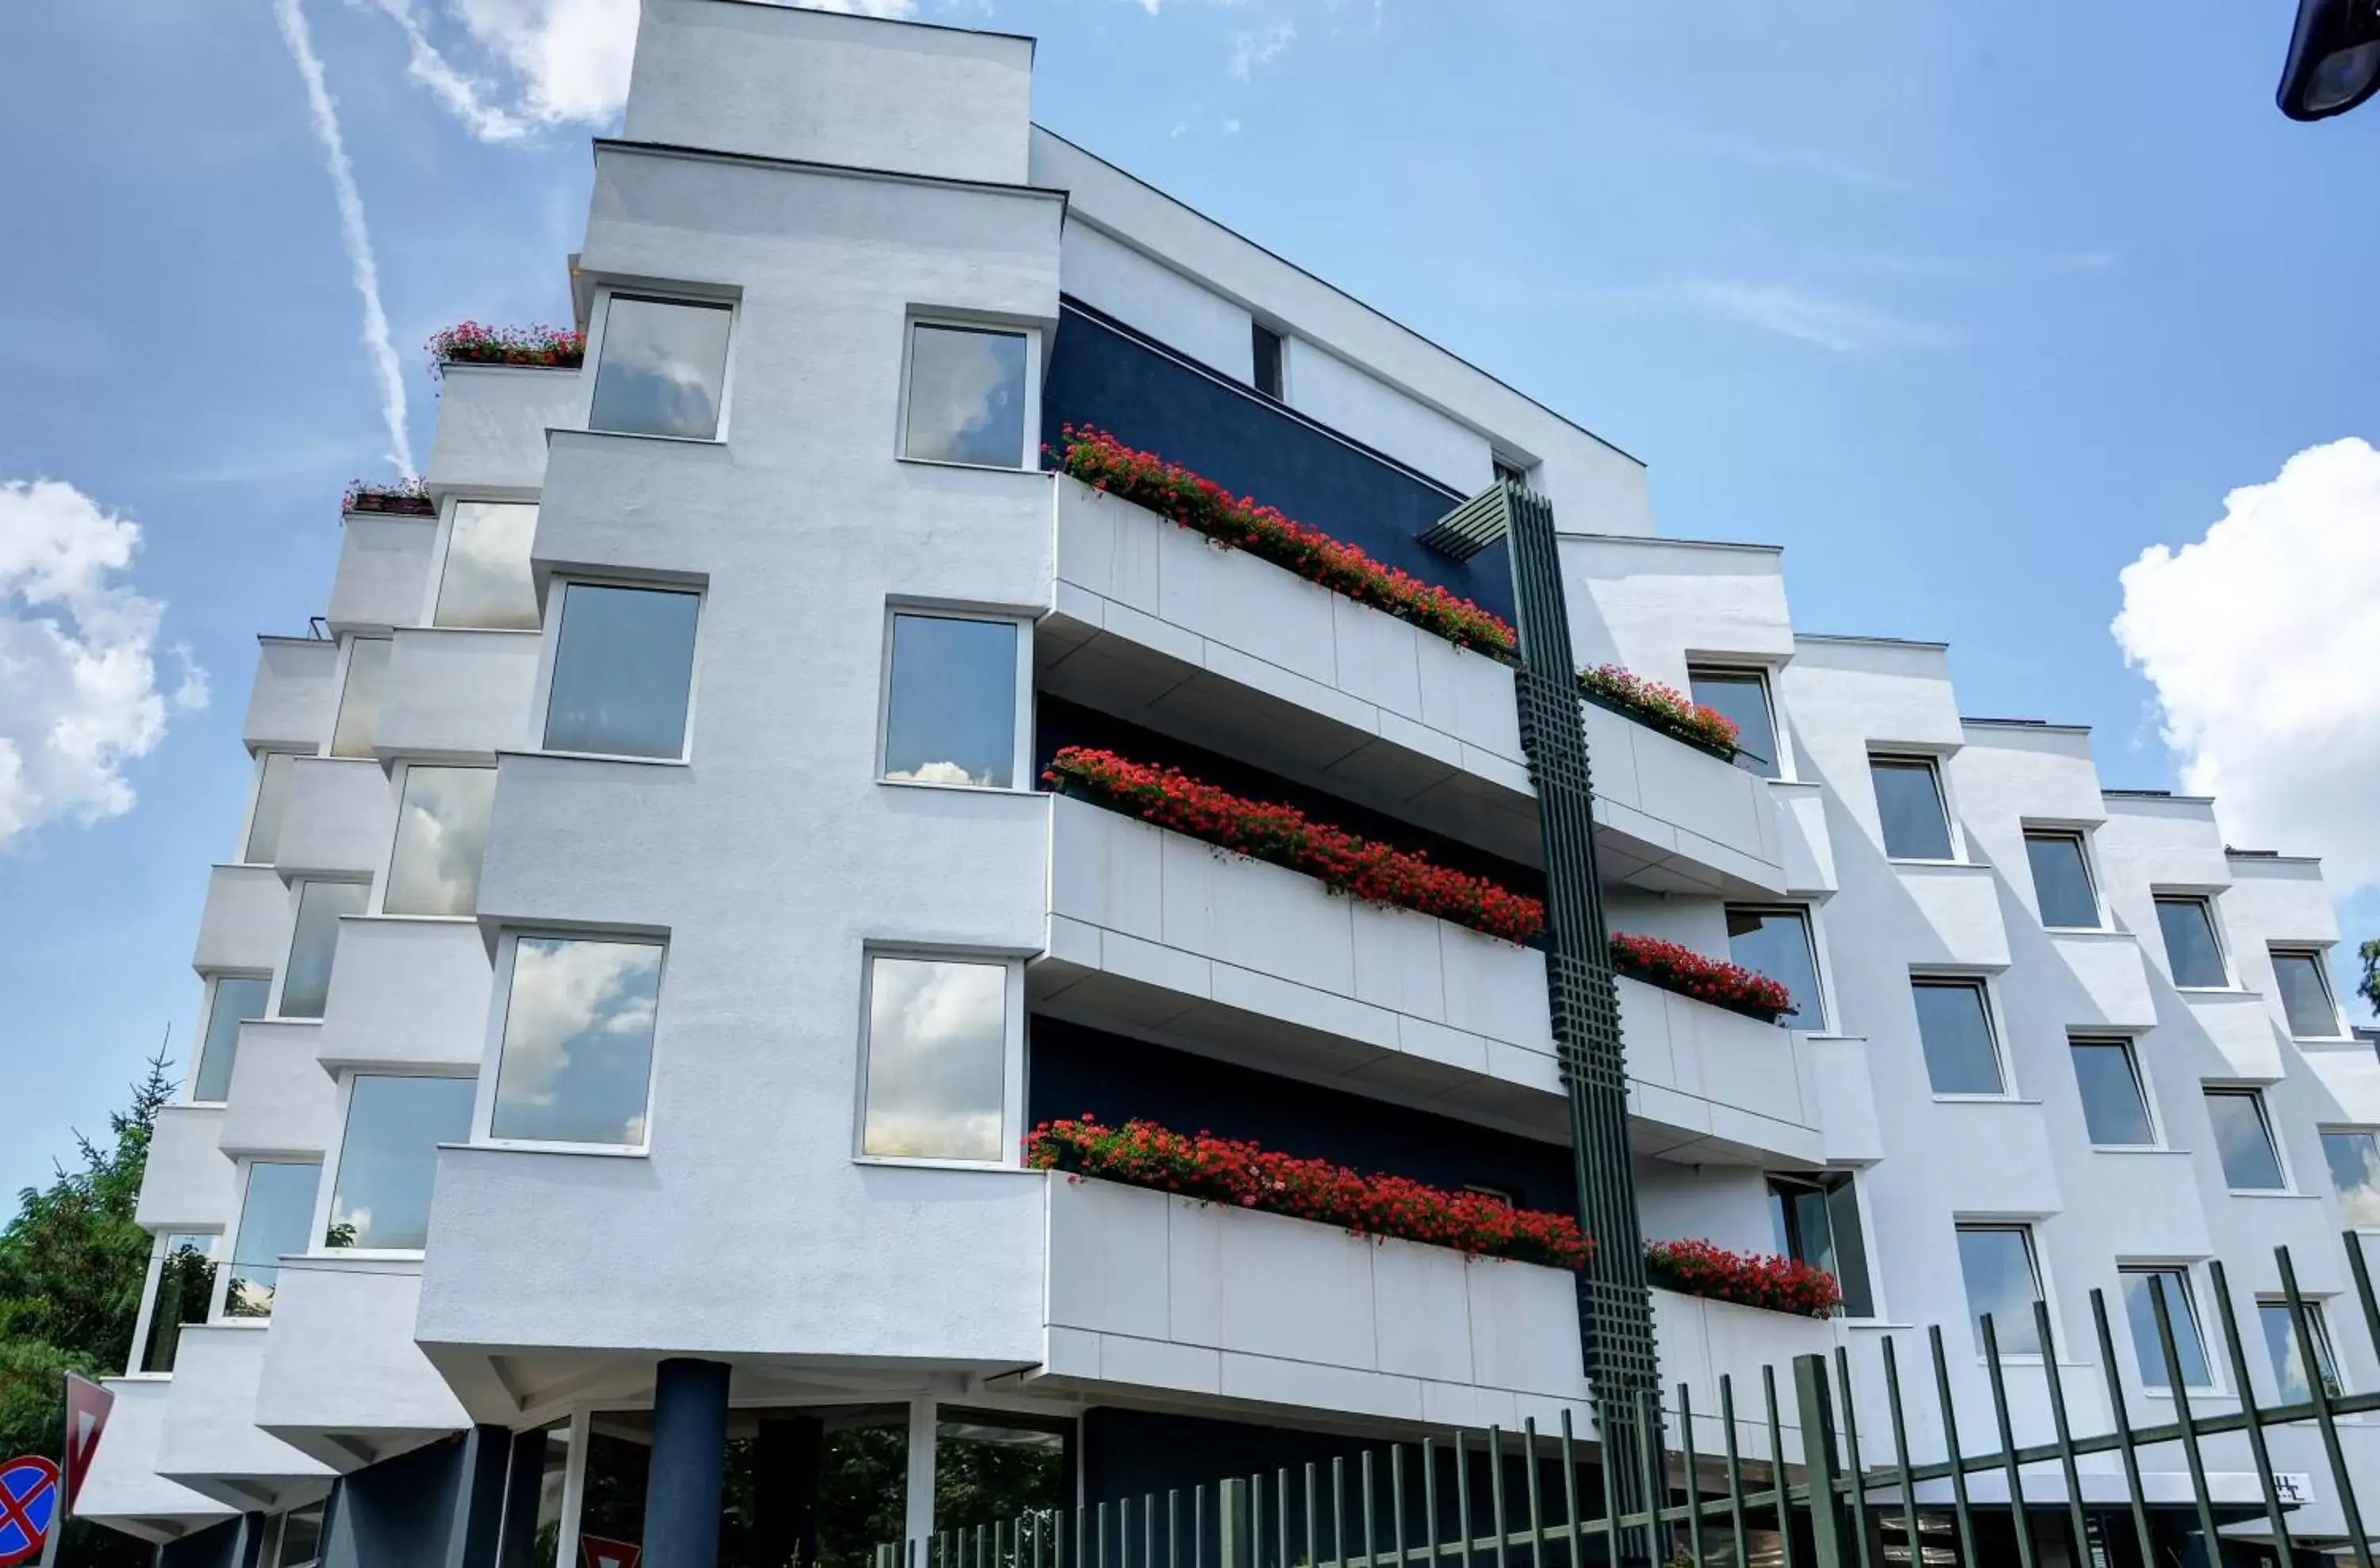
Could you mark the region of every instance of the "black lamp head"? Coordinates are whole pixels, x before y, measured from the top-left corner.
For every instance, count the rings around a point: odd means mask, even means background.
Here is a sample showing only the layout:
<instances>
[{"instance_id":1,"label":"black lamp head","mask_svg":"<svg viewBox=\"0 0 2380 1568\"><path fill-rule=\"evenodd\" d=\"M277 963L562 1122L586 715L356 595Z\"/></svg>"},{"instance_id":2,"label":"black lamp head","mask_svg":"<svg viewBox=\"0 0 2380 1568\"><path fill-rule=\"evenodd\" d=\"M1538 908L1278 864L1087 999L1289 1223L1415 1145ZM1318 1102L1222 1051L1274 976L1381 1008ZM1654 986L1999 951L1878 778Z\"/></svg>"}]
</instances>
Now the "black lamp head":
<instances>
[{"instance_id":1,"label":"black lamp head","mask_svg":"<svg viewBox=\"0 0 2380 1568\"><path fill-rule=\"evenodd\" d=\"M2348 112L2380 90L2380 0L2301 0L2277 98L2282 113L2293 119L2311 122Z\"/></svg>"}]
</instances>

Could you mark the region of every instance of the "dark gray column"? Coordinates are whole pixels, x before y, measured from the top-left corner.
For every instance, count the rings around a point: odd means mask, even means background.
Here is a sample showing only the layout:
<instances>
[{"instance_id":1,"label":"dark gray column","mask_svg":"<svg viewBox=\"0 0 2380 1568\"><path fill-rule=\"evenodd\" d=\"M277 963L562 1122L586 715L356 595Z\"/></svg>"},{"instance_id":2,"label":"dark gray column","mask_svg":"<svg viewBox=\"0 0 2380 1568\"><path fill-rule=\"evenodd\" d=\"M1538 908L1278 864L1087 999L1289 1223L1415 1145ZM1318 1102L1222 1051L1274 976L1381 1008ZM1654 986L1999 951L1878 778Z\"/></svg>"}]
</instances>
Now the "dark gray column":
<instances>
[{"instance_id":1,"label":"dark gray column","mask_svg":"<svg viewBox=\"0 0 2380 1568\"><path fill-rule=\"evenodd\" d=\"M641 1561L645 1568L717 1568L730 1367L724 1363L688 1358L662 1360L656 1371L651 1453L646 1498Z\"/></svg>"}]
</instances>

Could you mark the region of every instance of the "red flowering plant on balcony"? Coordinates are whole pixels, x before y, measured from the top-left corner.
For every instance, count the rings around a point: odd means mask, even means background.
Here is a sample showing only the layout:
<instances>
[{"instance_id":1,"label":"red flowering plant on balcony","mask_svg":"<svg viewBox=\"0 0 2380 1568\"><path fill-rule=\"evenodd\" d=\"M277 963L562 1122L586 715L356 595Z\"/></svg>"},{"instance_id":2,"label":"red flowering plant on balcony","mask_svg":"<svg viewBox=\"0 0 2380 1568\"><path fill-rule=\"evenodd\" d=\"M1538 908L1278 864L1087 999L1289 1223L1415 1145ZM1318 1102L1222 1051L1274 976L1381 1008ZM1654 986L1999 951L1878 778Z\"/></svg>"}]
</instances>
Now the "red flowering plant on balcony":
<instances>
[{"instance_id":1,"label":"red flowering plant on balcony","mask_svg":"<svg viewBox=\"0 0 2380 1568\"><path fill-rule=\"evenodd\" d=\"M1222 487L1152 453L1133 449L1095 427L1066 425L1063 453L1043 451L1076 480L1158 513L1224 547L1245 550L1338 593L1396 615L1456 644L1507 660L1516 655L1517 635L1508 623L1467 599L1373 559L1361 549L1293 520L1276 508L1228 493Z\"/></svg>"},{"instance_id":2,"label":"red flowering plant on balcony","mask_svg":"<svg viewBox=\"0 0 2380 1568\"><path fill-rule=\"evenodd\" d=\"M435 515L436 507L422 478L415 477L387 481L375 481L358 479L351 481L343 495L342 511L347 513L376 513L427 517Z\"/></svg>"},{"instance_id":3,"label":"red flowering plant on balcony","mask_svg":"<svg viewBox=\"0 0 2380 1568\"><path fill-rule=\"evenodd\" d=\"M1054 1171L1341 1226L1354 1234L1401 1239L1452 1248L1472 1256L1504 1258L1578 1270L1592 1255L1593 1244L1568 1215L1520 1209L1487 1194L1449 1191L1394 1175L1366 1175L1325 1161L1291 1157L1249 1142L1175 1133L1149 1121L1133 1120L1120 1128L1106 1126L1087 1112L1082 1118L1041 1123L1024 1140L1027 1167Z\"/></svg>"},{"instance_id":4,"label":"red flowering plant on balcony","mask_svg":"<svg viewBox=\"0 0 2380 1568\"><path fill-rule=\"evenodd\" d=\"M1615 932L1610 939L1611 960L1618 973L1771 1024L1792 1008L1790 990L1776 979L1731 962L1712 958L1675 942Z\"/></svg>"},{"instance_id":5,"label":"red flowering plant on balcony","mask_svg":"<svg viewBox=\"0 0 2380 1568\"><path fill-rule=\"evenodd\" d=\"M1330 887L1372 903L1417 910L1519 944L1536 935L1544 926L1543 904L1479 877L1432 863L1422 853L1400 850L1311 820L1293 807L1245 798L1165 766L1139 763L1106 750L1069 746L1059 750L1041 778L1052 789L1086 796L1103 805L1233 852L1314 876Z\"/></svg>"},{"instance_id":6,"label":"red flowering plant on balcony","mask_svg":"<svg viewBox=\"0 0 2380 1568\"><path fill-rule=\"evenodd\" d=\"M1822 1319L1832 1316L1841 1306L1841 1291L1836 1279L1827 1271L1782 1256L1732 1252L1703 1239L1645 1243L1644 1257L1650 1283L1664 1289L1749 1307Z\"/></svg>"},{"instance_id":7,"label":"red flowering plant on balcony","mask_svg":"<svg viewBox=\"0 0 2380 1568\"><path fill-rule=\"evenodd\" d=\"M583 365L587 337L583 332L540 324L520 327L497 327L467 320L432 334L426 346L435 370L448 363L525 366L552 368L577 368Z\"/></svg>"},{"instance_id":8,"label":"red flowering plant on balcony","mask_svg":"<svg viewBox=\"0 0 2380 1568\"><path fill-rule=\"evenodd\" d=\"M1670 686L1643 677L1614 662L1578 672L1579 688L1588 699L1657 730L1732 760L1740 736L1735 722Z\"/></svg>"}]
</instances>

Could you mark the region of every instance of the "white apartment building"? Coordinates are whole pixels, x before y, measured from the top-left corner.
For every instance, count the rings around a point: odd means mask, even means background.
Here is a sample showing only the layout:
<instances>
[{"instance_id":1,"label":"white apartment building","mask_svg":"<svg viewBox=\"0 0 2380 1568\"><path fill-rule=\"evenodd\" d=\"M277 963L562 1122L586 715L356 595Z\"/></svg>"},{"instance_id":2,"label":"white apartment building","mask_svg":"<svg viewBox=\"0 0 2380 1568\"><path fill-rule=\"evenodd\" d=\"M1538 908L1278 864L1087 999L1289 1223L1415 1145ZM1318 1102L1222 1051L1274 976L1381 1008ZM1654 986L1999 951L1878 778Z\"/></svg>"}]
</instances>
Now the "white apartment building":
<instances>
[{"instance_id":1,"label":"white apartment building","mask_svg":"<svg viewBox=\"0 0 2380 1568\"><path fill-rule=\"evenodd\" d=\"M2338 932L2317 864L2223 844L2212 801L2104 787L2082 729L1960 714L1944 646L1797 629L1777 549L1659 537L1640 463L1477 368L1030 121L1030 39L722 0L645 0L624 129L595 144L594 198L572 278L584 367L445 366L424 513L350 511L322 637L263 637L245 733L257 783L212 877L193 960L205 990L188 1094L161 1116L139 1214L158 1242L148 1307L80 1512L159 1543L166 1564L578 1564L586 1538L642 1543L648 1564L832 1560L954 1524L952 1477L1005 1454L1064 1507L1484 1425L1595 1428L1576 1294L1566 1272L1024 1168L1020 1139L1052 1116L1141 1117L1570 1213L1579 1202L1542 954L1424 914L1381 908L1038 784L1062 744L1157 760L1528 891L1549 876L1510 667L1043 466L1064 424L1094 424L1511 618L1504 547L1462 559L1421 542L1435 519L1503 479L1551 503L1573 655L1688 688L1742 727L1734 763L1604 707L1585 705L1602 897L1612 930L1670 939L1784 980L1797 1011L1773 1026L1628 977L1618 980L1641 1234L1800 1256L1842 1282L1846 1314L1821 1320L1655 1290L1663 1384L1690 1388L1706 1454L1722 1374L1752 1403L1762 1365L1844 1347L1873 1459L1889 1428L1872 1373L1885 1340L1922 1381L1925 1325L1949 1325L1963 1445L1995 1446L1985 1366L1961 1326L1995 1312L2020 1442L2046 1433L2046 1355L2081 1432L2169 1418L2145 1303L2168 1291L2199 1412L2236 1408L2209 1263L2226 1264L2260 1403L2306 1397L2273 1307L2286 1243L2345 1388L2380 1387L2339 1233L2380 1224L2380 1064L2324 978ZM2321 1478L2292 1512L2301 1545L2345 1528ZM2321 1476L2310 1429L2273 1434L2278 1467ZM2112 1457L2085 1460L2087 1503L2120 1506ZM879 1477L868 1500L821 1496L820 1474ZM2380 1436L2350 1425L2350 1462L2380 1476ZM2095 1343L2091 1291L2115 1317L2113 1361Z\"/></svg>"}]
</instances>

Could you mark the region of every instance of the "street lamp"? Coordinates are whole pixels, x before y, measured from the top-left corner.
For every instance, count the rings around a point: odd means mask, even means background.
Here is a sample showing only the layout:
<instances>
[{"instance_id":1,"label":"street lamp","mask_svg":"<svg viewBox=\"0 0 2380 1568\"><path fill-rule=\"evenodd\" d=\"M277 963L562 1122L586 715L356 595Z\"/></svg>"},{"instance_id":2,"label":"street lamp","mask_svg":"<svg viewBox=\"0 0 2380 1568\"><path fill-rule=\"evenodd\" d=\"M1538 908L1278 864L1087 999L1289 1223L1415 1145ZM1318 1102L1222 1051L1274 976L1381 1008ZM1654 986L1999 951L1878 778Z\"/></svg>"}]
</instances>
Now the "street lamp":
<instances>
[{"instance_id":1,"label":"street lamp","mask_svg":"<svg viewBox=\"0 0 2380 1568\"><path fill-rule=\"evenodd\" d=\"M2277 98L2282 113L2293 119L2311 122L2348 112L2380 90L2380 0L2301 0Z\"/></svg>"}]
</instances>

